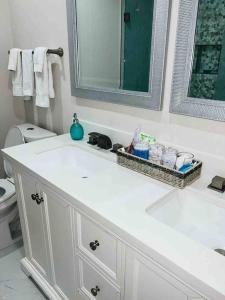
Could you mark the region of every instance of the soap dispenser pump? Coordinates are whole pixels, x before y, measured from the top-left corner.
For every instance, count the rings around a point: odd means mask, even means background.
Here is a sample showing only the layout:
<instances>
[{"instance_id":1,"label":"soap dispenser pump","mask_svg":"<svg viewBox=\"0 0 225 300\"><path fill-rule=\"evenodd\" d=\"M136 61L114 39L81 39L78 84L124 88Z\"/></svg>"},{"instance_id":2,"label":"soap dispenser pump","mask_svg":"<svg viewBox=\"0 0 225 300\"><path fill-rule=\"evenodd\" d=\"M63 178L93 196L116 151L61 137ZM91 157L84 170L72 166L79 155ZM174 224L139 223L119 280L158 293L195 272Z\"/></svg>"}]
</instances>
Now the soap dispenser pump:
<instances>
[{"instance_id":1,"label":"soap dispenser pump","mask_svg":"<svg viewBox=\"0 0 225 300\"><path fill-rule=\"evenodd\" d=\"M71 125L70 132L71 138L74 140L82 140L84 135L84 130L81 124L80 124L76 113L74 113L73 118L73 124Z\"/></svg>"}]
</instances>

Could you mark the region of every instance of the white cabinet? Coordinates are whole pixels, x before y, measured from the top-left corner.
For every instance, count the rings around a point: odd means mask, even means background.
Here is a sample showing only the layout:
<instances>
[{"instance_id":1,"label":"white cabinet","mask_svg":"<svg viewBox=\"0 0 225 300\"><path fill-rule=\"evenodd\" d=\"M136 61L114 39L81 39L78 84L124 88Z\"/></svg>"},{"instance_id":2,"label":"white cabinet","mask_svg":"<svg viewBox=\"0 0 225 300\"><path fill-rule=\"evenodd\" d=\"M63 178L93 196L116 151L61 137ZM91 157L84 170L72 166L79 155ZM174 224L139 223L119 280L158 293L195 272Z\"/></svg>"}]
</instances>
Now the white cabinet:
<instances>
[{"instance_id":1,"label":"white cabinet","mask_svg":"<svg viewBox=\"0 0 225 300\"><path fill-rule=\"evenodd\" d=\"M17 176L20 187L20 198L22 203L20 203L20 214L22 214L23 224L23 234L27 258L33 266L54 289L59 295L58 299L67 299L71 300L75 299L75 277L74 256L73 237L72 230L73 226L72 217L72 208L60 197L45 186L38 183L28 175L24 174Z\"/></svg>"},{"instance_id":2,"label":"white cabinet","mask_svg":"<svg viewBox=\"0 0 225 300\"><path fill-rule=\"evenodd\" d=\"M90 218L86 213L75 207L47 186L23 172L22 175L17 172L16 181L18 198L26 255L24 266L25 271L35 279L50 299L77 300L85 299L94 300L188 300L202 300L201 296L176 278L161 266L149 258L133 250L132 245L129 246L121 241L119 237L99 223L97 218Z\"/></svg>"},{"instance_id":3,"label":"white cabinet","mask_svg":"<svg viewBox=\"0 0 225 300\"><path fill-rule=\"evenodd\" d=\"M39 188L36 182L30 176L23 174L20 178L20 187L22 203L23 215L25 227L26 237L24 238L24 242L27 243L26 248L28 252L27 256L31 262L44 278L51 281L51 277L49 260L49 253L47 245L48 239L46 228L46 224L45 207L39 198L41 198ZM35 199L36 196L37 202Z\"/></svg>"},{"instance_id":4,"label":"white cabinet","mask_svg":"<svg viewBox=\"0 0 225 300\"><path fill-rule=\"evenodd\" d=\"M164 270L158 265L156 265L152 260L148 259L134 251L127 248L126 258L125 287L125 296L124 300L180 300L203 299L197 294L193 291L185 286L171 275Z\"/></svg>"}]
</instances>

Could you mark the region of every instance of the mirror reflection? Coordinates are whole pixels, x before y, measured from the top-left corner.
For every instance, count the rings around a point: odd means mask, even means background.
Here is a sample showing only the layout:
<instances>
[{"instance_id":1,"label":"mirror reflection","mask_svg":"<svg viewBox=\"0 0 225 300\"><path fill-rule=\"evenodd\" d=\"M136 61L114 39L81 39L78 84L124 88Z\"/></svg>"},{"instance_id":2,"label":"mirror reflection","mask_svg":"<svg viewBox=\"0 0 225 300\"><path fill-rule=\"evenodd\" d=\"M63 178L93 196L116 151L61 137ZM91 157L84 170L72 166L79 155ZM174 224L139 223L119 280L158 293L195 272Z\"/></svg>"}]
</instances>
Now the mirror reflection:
<instances>
[{"instance_id":1,"label":"mirror reflection","mask_svg":"<svg viewBox=\"0 0 225 300\"><path fill-rule=\"evenodd\" d=\"M192 72L189 87L188 97L201 98L215 100L220 100L225 101L225 0L199 0L198 12L196 25L195 40L194 54Z\"/></svg>"},{"instance_id":2,"label":"mirror reflection","mask_svg":"<svg viewBox=\"0 0 225 300\"><path fill-rule=\"evenodd\" d=\"M154 0L76 0L77 21L78 43L79 86L80 87L87 87L105 89L117 89L142 92L149 92L149 81L151 54L151 46Z\"/></svg>"}]
</instances>

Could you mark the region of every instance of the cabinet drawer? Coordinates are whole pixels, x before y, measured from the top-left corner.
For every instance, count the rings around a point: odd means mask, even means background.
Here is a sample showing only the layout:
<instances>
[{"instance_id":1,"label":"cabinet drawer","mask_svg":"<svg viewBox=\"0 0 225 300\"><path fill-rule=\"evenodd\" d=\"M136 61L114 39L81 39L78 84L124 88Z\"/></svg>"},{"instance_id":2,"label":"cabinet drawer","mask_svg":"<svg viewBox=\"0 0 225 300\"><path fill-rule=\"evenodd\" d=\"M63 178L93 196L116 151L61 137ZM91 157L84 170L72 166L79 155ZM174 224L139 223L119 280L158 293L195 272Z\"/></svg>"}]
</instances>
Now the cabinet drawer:
<instances>
[{"instance_id":1,"label":"cabinet drawer","mask_svg":"<svg viewBox=\"0 0 225 300\"><path fill-rule=\"evenodd\" d=\"M87 297L87 299L110 300L120 300L120 292L118 288L114 286L111 282L104 277L93 267L87 262L81 258L79 256L78 258L79 272L80 276L79 285L79 292Z\"/></svg>"},{"instance_id":2,"label":"cabinet drawer","mask_svg":"<svg viewBox=\"0 0 225 300\"><path fill-rule=\"evenodd\" d=\"M77 250L81 252L88 257L104 271L110 275L114 280L119 280L120 274L122 250L122 246L120 242L111 234L105 229L93 222L87 217L78 213L76 214L77 226Z\"/></svg>"}]
</instances>

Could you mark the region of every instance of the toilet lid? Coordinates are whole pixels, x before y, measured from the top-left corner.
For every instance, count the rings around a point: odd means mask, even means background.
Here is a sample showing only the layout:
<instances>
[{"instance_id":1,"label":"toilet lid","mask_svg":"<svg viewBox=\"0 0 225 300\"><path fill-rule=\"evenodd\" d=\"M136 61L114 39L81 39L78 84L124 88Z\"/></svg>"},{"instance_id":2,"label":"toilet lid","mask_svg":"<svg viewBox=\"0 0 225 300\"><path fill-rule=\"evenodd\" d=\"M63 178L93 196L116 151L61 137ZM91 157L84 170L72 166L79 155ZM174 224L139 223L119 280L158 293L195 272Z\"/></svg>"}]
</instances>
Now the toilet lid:
<instances>
[{"instance_id":1,"label":"toilet lid","mask_svg":"<svg viewBox=\"0 0 225 300\"><path fill-rule=\"evenodd\" d=\"M24 139L22 134L19 128L17 127L12 127L8 132L7 136L6 136L4 148L6 148L19 145L24 144ZM12 168L10 163L9 163L5 158L3 162L4 164L4 169L8 177L12 177Z\"/></svg>"},{"instance_id":2,"label":"toilet lid","mask_svg":"<svg viewBox=\"0 0 225 300\"><path fill-rule=\"evenodd\" d=\"M11 128L10 128L6 137L5 142L4 148L6 148L22 144L24 144L24 139L20 129L17 127L13 127Z\"/></svg>"},{"instance_id":3,"label":"toilet lid","mask_svg":"<svg viewBox=\"0 0 225 300\"><path fill-rule=\"evenodd\" d=\"M20 130L24 138L25 142L31 142L51 137L56 136L56 134L52 132L45 129L39 127L35 125L27 123L16 126L20 129Z\"/></svg>"}]
</instances>

